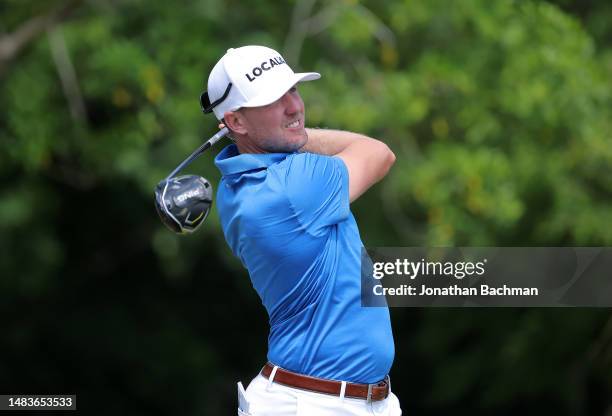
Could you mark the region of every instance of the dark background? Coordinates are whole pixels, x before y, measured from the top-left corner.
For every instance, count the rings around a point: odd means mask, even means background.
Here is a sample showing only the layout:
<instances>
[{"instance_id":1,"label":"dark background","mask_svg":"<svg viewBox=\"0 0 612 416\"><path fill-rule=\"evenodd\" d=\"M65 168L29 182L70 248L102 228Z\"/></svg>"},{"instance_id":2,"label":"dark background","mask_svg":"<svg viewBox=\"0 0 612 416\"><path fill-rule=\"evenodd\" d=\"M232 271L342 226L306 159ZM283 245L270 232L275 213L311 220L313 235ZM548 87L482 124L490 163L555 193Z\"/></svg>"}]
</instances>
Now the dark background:
<instances>
[{"instance_id":1,"label":"dark background","mask_svg":"<svg viewBox=\"0 0 612 416\"><path fill-rule=\"evenodd\" d=\"M223 239L215 208L204 226L191 236L175 236L162 226L153 207L153 186L217 128L213 116L201 116L197 99L211 68L228 47L261 43L280 50L294 69L321 71L323 79L299 87L306 104L308 125L358 131L386 141L399 158L390 175L352 206L366 246L612 246L612 99L612 7L608 1L315 1L273 1L2 0L0 12L0 393L74 393L81 414L184 415L236 414L235 382L249 383L266 360L267 317L241 265L232 256ZM606 416L612 413L612 316L608 309L544 308L402 309L391 309L396 347L392 384L407 415L545 414ZM221 145L186 169L218 183L219 175L211 161Z\"/></svg>"}]
</instances>

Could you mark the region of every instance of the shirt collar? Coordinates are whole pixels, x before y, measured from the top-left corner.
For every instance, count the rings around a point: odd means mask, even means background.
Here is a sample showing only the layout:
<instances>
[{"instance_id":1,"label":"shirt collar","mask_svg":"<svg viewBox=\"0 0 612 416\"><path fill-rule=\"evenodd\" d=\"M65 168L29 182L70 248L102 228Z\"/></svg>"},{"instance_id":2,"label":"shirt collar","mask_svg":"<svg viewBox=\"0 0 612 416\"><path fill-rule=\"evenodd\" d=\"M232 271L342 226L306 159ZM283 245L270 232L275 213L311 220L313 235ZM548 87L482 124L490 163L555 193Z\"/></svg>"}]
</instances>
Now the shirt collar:
<instances>
[{"instance_id":1,"label":"shirt collar","mask_svg":"<svg viewBox=\"0 0 612 416\"><path fill-rule=\"evenodd\" d=\"M223 149L215 158L215 164L221 172L223 176L259 169L266 168L285 159L290 153L274 153L254 154L250 153L240 154L235 144L230 144Z\"/></svg>"}]
</instances>

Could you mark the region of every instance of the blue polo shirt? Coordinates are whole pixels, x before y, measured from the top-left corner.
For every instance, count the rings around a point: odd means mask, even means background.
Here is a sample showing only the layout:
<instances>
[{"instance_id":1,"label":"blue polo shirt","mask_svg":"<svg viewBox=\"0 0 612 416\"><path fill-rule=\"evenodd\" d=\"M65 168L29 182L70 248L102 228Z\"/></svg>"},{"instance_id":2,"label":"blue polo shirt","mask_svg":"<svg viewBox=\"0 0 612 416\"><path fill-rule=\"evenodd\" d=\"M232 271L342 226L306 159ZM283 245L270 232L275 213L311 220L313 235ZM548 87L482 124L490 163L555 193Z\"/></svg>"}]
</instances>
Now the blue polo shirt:
<instances>
[{"instance_id":1,"label":"blue polo shirt","mask_svg":"<svg viewBox=\"0 0 612 416\"><path fill-rule=\"evenodd\" d=\"M268 360L283 368L311 376L361 383L376 383L388 374L393 360L394 348L388 307L361 307L361 241L357 225L349 207L348 170L340 158L306 153L240 154L233 144L224 148L214 160L222 175L217 194L217 205L223 231L230 248L248 270L252 283L268 313L270 326Z\"/></svg>"}]
</instances>

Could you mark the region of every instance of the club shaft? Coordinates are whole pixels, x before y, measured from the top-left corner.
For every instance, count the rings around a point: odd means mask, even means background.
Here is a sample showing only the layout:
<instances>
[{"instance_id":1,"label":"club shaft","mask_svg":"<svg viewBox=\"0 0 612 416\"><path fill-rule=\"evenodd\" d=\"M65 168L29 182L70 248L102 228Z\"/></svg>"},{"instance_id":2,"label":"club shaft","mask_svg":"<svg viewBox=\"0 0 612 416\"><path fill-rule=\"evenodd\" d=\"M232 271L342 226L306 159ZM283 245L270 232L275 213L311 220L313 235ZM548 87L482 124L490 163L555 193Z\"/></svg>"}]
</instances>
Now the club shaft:
<instances>
[{"instance_id":1,"label":"club shaft","mask_svg":"<svg viewBox=\"0 0 612 416\"><path fill-rule=\"evenodd\" d=\"M188 165L201 154L213 145L222 138L228 133L228 129L229 128L225 127L219 131L197 149L187 158L182 162L167 176L166 180L169 180L177 174L184 168Z\"/></svg>"}]
</instances>

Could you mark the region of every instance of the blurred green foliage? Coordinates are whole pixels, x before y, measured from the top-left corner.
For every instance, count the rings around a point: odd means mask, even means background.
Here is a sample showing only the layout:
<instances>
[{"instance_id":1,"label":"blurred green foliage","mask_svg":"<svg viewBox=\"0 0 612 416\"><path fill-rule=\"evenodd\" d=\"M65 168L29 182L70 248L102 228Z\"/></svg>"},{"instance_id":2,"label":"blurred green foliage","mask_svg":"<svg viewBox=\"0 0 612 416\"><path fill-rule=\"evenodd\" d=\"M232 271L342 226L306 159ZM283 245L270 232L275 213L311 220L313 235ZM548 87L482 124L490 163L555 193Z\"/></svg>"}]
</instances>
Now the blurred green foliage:
<instances>
[{"instance_id":1,"label":"blurred green foliage","mask_svg":"<svg viewBox=\"0 0 612 416\"><path fill-rule=\"evenodd\" d=\"M389 176L353 205L366 246L585 246L612 245L612 8L608 1L410 0L177 1L111 0L69 1L5 0L0 5L0 312L4 318L0 346L0 392L76 392L87 414L129 413L134 414L225 414L234 410L234 381L255 375L265 356L266 317L242 267L226 248L215 211L197 233L186 238L172 235L158 222L152 203L152 189L172 168L217 129L214 118L202 116L197 101L210 69L227 48L256 42L281 50L294 69L321 71L322 80L299 87L307 108L307 125L355 130L385 140L397 154L397 162ZM392 310L398 353L392 375L406 414L496 414L556 412L569 415L602 414L612 408L612 328L607 310L427 310ZM187 169L218 183L212 151ZM66 6L72 12L42 24L45 18Z\"/></svg>"}]
</instances>

